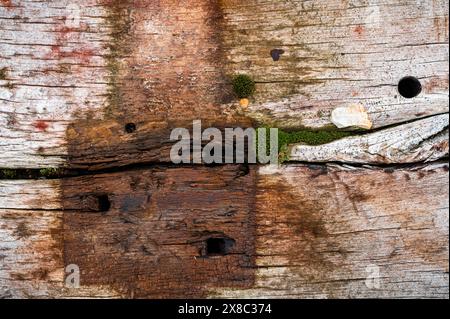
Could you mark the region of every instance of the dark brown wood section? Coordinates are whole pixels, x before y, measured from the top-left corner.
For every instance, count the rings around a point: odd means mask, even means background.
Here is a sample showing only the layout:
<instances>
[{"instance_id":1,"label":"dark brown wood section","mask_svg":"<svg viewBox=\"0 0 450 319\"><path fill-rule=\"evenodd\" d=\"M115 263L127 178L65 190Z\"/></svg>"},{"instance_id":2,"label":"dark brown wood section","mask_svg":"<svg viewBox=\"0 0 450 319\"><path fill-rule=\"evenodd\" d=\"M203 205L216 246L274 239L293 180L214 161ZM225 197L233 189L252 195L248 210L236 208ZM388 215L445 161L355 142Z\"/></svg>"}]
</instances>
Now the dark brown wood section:
<instances>
[{"instance_id":1,"label":"dark brown wood section","mask_svg":"<svg viewBox=\"0 0 450 319\"><path fill-rule=\"evenodd\" d=\"M179 168L163 169L153 168L64 180L62 184L64 208L64 261L66 265L75 264L81 268L81 285L108 285L126 296L139 298L148 297L158 298L171 297L206 297L208 288L221 287L249 288L254 284L255 240L255 193L256 169L243 166L224 166L213 168Z\"/></svg>"}]
</instances>

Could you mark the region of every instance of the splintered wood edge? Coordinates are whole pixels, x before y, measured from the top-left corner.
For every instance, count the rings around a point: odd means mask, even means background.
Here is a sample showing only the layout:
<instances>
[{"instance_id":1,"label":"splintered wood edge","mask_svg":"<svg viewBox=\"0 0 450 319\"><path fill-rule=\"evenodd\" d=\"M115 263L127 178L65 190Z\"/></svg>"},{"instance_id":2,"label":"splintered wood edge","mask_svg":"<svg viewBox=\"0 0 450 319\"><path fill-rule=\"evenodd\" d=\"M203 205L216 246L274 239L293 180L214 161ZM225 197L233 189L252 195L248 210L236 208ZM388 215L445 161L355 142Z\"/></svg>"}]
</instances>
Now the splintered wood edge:
<instances>
[{"instance_id":1,"label":"splintered wood edge","mask_svg":"<svg viewBox=\"0 0 450 319\"><path fill-rule=\"evenodd\" d=\"M358 136L347 137L324 145L313 146L298 144L291 145L289 161L314 162L336 162L370 164L382 164L405 163L428 162L440 159L448 156L449 150L448 136L449 114L443 114L382 130Z\"/></svg>"}]
</instances>

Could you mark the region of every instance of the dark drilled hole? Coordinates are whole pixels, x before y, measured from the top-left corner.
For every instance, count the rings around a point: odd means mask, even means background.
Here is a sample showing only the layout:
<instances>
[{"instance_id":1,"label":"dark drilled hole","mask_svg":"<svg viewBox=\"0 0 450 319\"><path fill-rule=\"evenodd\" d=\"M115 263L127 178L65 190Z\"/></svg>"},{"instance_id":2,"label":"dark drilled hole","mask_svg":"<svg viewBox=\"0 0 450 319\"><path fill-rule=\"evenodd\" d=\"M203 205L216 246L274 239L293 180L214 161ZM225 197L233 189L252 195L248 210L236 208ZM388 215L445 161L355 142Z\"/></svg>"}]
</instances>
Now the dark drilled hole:
<instances>
[{"instance_id":1,"label":"dark drilled hole","mask_svg":"<svg viewBox=\"0 0 450 319\"><path fill-rule=\"evenodd\" d=\"M235 242L233 239L229 238L209 238L206 242L206 255L209 256L222 256L228 254L234 246Z\"/></svg>"},{"instance_id":2,"label":"dark drilled hole","mask_svg":"<svg viewBox=\"0 0 450 319\"><path fill-rule=\"evenodd\" d=\"M111 204L108 195L104 194L105 195L100 195L97 197L98 201L98 210L101 212L106 212L110 210Z\"/></svg>"},{"instance_id":3,"label":"dark drilled hole","mask_svg":"<svg viewBox=\"0 0 450 319\"><path fill-rule=\"evenodd\" d=\"M272 49L270 53L273 60L274 61L279 61L281 57L281 55L285 53L285 51L281 49Z\"/></svg>"},{"instance_id":4,"label":"dark drilled hole","mask_svg":"<svg viewBox=\"0 0 450 319\"><path fill-rule=\"evenodd\" d=\"M250 174L250 169L249 165L241 164L239 167L237 174L237 177L241 177L246 176L249 174Z\"/></svg>"},{"instance_id":5,"label":"dark drilled hole","mask_svg":"<svg viewBox=\"0 0 450 319\"><path fill-rule=\"evenodd\" d=\"M130 134L136 131L136 125L133 123L129 123L125 125L125 131Z\"/></svg>"},{"instance_id":6,"label":"dark drilled hole","mask_svg":"<svg viewBox=\"0 0 450 319\"><path fill-rule=\"evenodd\" d=\"M400 95L406 98L413 98L417 96L421 93L422 89L422 86L420 82L417 78L410 76L408 76L403 78L399 81L398 88Z\"/></svg>"}]
</instances>

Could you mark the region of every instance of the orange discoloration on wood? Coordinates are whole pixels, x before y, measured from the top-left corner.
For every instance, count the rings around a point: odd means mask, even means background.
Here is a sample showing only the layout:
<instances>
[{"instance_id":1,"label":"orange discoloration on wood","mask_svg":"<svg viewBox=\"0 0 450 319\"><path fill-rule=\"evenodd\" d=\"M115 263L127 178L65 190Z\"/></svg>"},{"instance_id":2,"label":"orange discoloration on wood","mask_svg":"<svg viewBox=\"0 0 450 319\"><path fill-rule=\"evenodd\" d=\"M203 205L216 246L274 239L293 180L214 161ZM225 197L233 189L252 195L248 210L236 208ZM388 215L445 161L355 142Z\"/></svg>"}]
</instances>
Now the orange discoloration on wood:
<instances>
[{"instance_id":1,"label":"orange discoloration on wood","mask_svg":"<svg viewBox=\"0 0 450 319\"><path fill-rule=\"evenodd\" d=\"M361 25L359 25L355 27L353 31L359 36L362 36L364 32L364 27Z\"/></svg>"},{"instance_id":2,"label":"orange discoloration on wood","mask_svg":"<svg viewBox=\"0 0 450 319\"><path fill-rule=\"evenodd\" d=\"M222 294L227 297L246 296L256 297L269 296L285 296L335 298L374 297L381 291L392 296L401 296L409 289L421 290L428 286L428 279L423 278L430 269L443 275L448 269L448 210L444 207L448 199L448 165L444 163L435 168L399 169L386 170L353 168L349 170L330 166L288 166L271 170L262 168L258 177L256 203L257 231L256 248L258 256L256 262L259 267L255 288L234 293L231 289ZM382 277L381 288L378 292L365 286L366 268L371 265L379 267ZM393 274L404 265L405 259L412 265L425 265L402 272L401 277L404 286L398 287L398 276ZM448 287L436 288L435 293L448 294ZM273 290L274 286L283 287L283 293L279 295Z\"/></svg>"},{"instance_id":3,"label":"orange discoloration on wood","mask_svg":"<svg viewBox=\"0 0 450 319\"><path fill-rule=\"evenodd\" d=\"M12 7L13 7L13 5L12 0L0 0L0 4L8 9Z\"/></svg>"},{"instance_id":4,"label":"orange discoloration on wood","mask_svg":"<svg viewBox=\"0 0 450 319\"><path fill-rule=\"evenodd\" d=\"M448 91L449 85L449 78L447 77L432 77L432 78L425 80L423 85L423 89L424 93L436 93Z\"/></svg>"},{"instance_id":5,"label":"orange discoloration on wood","mask_svg":"<svg viewBox=\"0 0 450 319\"><path fill-rule=\"evenodd\" d=\"M172 0L163 2L145 1L134 2L106 1L110 16L107 20L111 33L109 59L110 77L109 105L105 105L104 112L107 120L95 118L85 118L81 115L69 125L67 130L69 166L78 168L87 166L91 169L105 168L114 165L119 161L124 165L139 162L169 161L169 152L172 144L169 140L171 129L177 127L191 127L193 120L202 120L203 127L249 127L253 123L236 109L224 108L221 103L232 100L231 86L222 66L224 61L220 38L222 19L221 9L215 2L199 1L181 3ZM78 52L65 52L56 46L54 55L58 57L75 57L82 62L89 62L89 56L95 53L90 51L83 55ZM126 123L134 123L139 129L131 135L126 133L125 127ZM72 32L60 27L58 32L65 31L58 41L63 43ZM130 28L131 16L133 22Z\"/></svg>"},{"instance_id":6,"label":"orange discoloration on wood","mask_svg":"<svg viewBox=\"0 0 450 319\"><path fill-rule=\"evenodd\" d=\"M449 32L448 34L449 26L449 20L448 16L443 16L445 17L435 17L433 20L434 30L436 34L436 40L439 41L447 41L448 43L449 37Z\"/></svg>"}]
</instances>

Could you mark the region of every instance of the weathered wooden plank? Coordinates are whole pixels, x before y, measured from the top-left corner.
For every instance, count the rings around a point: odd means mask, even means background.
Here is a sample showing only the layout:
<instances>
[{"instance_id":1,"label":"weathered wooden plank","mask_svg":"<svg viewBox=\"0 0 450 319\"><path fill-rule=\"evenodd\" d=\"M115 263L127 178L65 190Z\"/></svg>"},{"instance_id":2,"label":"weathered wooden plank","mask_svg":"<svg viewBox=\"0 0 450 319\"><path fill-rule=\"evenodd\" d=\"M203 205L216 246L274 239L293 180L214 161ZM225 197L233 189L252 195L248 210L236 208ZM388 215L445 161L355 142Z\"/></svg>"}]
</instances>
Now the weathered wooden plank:
<instances>
[{"instance_id":1,"label":"weathered wooden plank","mask_svg":"<svg viewBox=\"0 0 450 319\"><path fill-rule=\"evenodd\" d=\"M30 209L53 210L61 209L60 181L56 180L0 180L0 209Z\"/></svg>"},{"instance_id":2,"label":"weathered wooden plank","mask_svg":"<svg viewBox=\"0 0 450 319\"><path fill-rule=\"evenodd\" d=\"M449 120L449 114L444 114L420 120L407 124L396 126L395 127L364 135L347 137L328 144L316 146L302 145L292 145L290 148L290 160L294 161L319 162L375 163L380 164L405 163L426 162L434 161L448 156L449 152L448 134Z\"/></svg>"},{"instance_id":3,"label":"weathered wooden plank","mask_svg":"<svg viewBox=\"0 0 450 319\"><path fill-rule=\"evenodd\" d=\"M0 5L0 101L0 167L35 168L64 165L94 169L143 162L167 161L168 138L172 127L187 127L194 119L221 126L247 126L255 119L265 124L288 128L311 128L330 127L330 113L336 107L356 103L365 107L375 128L448 112L448 9L445 0L405 1L394 3L382 0L360 1L291 1L287 2L254 0L243 3L236 1L162 1L60 0L52 2L12 0L8 6ZM235 73L249 73L257 82L258 90L248 109L242 109L233 102L229 78ZM407 75L416 76L423 84L422 94L413 99L402 99L396 91L397 80ZM270 51L277 48L285 50L278 62L272 59ZM127 132L126 124L133 124L137 131Z\"/></svg>"},{"instance_id":4,"label":"weathered wooden plank","mask_svg":"<svg viewBox=\"0 0 450 319\"><path fill-rule=\"evenodd\" d=\"M0 2L0 167L37 168L52 166L97 169L140 163L168 161L170 130L175 127L189 127L193 119L202 119L205 126L252 126L252 120L284 128L331 128L330 116L332 109L357 104L363 108L376 129L413 120L421 120L316 147L293 146L292 160L313 162L392 163L426 162L448 156L448 0L403 1L372 0L326 1L223 0L219 1L12 0ZM150 167L64 179L0 181L0 297L276 297L448 297L448 162L385 168L291 165L279 168L238 166L204 167ZM257 91L248 108L238 106L230 90L229 76L245 72L257 80ZM411 99L400 97L396 83L406 75L417 77L423 87L419 96ZM64 283L65 267L74 263L81 268L81 289L67 289Z\"/></svg>"},{"instance_id":5,"label":"weathered wooden plank","mask_svg":"<svg viewBox=\"0 0 450 319\"><path fill-rule=\"evenodd\" d=\"M62 246L62 239L63 215L62 211L37 210L0 209L0 291L0 298L62 298L66 297L79 298L116 298L120 296L108 287L81 287L77 289L68 289L65 285L65 269Z\"/></svg>"},{"instance_id":6,"label":"weathered wooden plank","mask_svg":"<svg viewBox=\"0 0 450 319\"><path fill-rule=\"evenodd\" d=\"M106 297L310 297L346 298L353 297L448 297L448 163L434 164L395 169L361 168L326 165L321 166L291 165L278 168L266 167L248 169L244 166L164 168L151 168L41 182L42 187L36 187L35 181L27 181L2 183L2 194L9 194L8 199L0 196L0 286L2 296L66 297L77 296ZM70 264L79 264L81 272L81 290L63 288L64 267ZM49 189L53 187L62 198L58 205L40 212ZM366 279L375 269L380 271L379 289L366 285ZM234 244L213 247L207 248L209 238L234 240ZM26 207L18 200L24 194L34 194L35 201L28 201Z\"/></svg>"}]
</instances>

